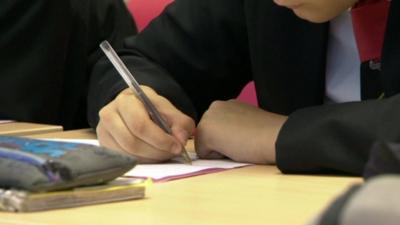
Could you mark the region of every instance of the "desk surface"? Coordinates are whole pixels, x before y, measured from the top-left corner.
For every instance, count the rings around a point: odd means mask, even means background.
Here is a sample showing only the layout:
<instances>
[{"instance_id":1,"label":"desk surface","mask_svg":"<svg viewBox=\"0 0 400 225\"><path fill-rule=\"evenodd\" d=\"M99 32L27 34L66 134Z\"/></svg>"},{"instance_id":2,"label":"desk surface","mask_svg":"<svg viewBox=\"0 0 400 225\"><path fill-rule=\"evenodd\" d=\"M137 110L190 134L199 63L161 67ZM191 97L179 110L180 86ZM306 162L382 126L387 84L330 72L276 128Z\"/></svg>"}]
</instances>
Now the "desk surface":
<instances>
[{"instance_id":1,"label":"desk surface","mask_svg":"<svg viewBox=\"0 0 400 225\"><path fill-rule=\"evenodd\" d=\"M64 129L63 128L62 126L54 125L38 124L34 123L18 122L11 122L7 123L1 123L0 126L0 135L6 135L21 136L38 134L54 132L60 132Z\"/></svg>"},{"instance_id":2,"label":"desk surface","mask_svg":"<svg viewBox=\"0 0 400 225\"><path fill-rule=\"evenodd\" d=\"M87 128L85 129L74 130L64 131L57 131L53 132L43 133L36 134L26 135L27 137L36 138L57 138L76 139L95 139L96 137L95 131L93 129Z\"/></svg>"},{"instance_id":3,"label":"desk surface","mask_svg":"<svg viewBox=\"0 0 400 225\"><path fill-rule=\"evenodd\" d=\"M228 225L259 224L290 225L304 224L319 212L339 194L352 184L361 182L361 178L325 176L282 175L275 166L252 166L238 169L163 183L155 184L148 188L145 199L60 210L24 214L0 213L0 224L20 225L24 224L35 225L85 225L89 224L104 225L116 224L120 225L127 224L187 225L208 224ZM77 134L88 134L89 130L79 130ZM66 137L75 138L79 136L73 136L74 132L70 132Z\"/></svg>"}]
</instances>

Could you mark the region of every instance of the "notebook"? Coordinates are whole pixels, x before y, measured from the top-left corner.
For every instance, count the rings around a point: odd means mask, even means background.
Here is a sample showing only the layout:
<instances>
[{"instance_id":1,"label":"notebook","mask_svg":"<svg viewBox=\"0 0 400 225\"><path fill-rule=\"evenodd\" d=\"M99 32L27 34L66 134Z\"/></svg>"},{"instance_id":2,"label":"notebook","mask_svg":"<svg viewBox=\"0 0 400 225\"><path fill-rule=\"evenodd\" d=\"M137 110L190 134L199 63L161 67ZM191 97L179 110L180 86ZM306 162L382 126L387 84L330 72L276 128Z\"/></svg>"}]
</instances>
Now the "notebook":
<instances>
[{"instance_id":1,"label":"notebook","mask_svg":"<svg viewBox=\"0 0 400 225\"><path fill-rule=\"evenodd\" d=\"M151 178L155 182L163 182L186 178L206 174L219 172L231 169L245 167L251 164L245 163L238 163L228 159L224 160L201 160L196 158L192 156L193 152L190 155L192 159L192 165L185 164L181 162L173 161L175 160L161 164L145 164L137 165L135 168L124 174L125 177L147 178Z\"/></svg>"},{"instance_id":2,"label":"notebook","mask_svg":"<svg viewBox=\"0 0 400 225\"><path fill-rule=\"evenodd\" d=\"M28 212L46 210L81 206L119 201L123 201L135 199L140 199L145 197L145 192L146 186L150 184L152 180L137 179L119 178L106 184L75 188L70 190L47 192L30 192L21 190L5 189L0 189L0 209L4 211L19 212Z\"/></svg>"}]
</instances>

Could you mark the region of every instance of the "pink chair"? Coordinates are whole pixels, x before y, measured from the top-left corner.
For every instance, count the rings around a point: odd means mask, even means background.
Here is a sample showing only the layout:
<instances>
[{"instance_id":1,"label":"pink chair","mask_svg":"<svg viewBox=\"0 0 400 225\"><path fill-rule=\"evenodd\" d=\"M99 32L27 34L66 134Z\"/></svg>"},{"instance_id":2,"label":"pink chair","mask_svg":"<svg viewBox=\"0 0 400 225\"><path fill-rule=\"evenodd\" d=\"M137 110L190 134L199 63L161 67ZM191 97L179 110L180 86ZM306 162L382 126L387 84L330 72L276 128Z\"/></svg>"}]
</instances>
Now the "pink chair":
<instances>
[{"instance_id":1,"label":"pink chair","mask_svg":"<svg viewBox=\"0 0 400 225\"><path fill-rule=\"evenodd\" d=\"M143 30L147 26L150 21L161 13L166 6L174 0L130 0L127 4L129 10L133 15L139 32ZM258 106L254 82L249 82L244 88L240 94L237 99L240 101L253 105Z\"/></svg>"},{"instance_id":2,"label":"pink chair","mask_svg":"<svg viewBox=\"0 0 400 225\"><path fill-rule=\"evenodd\" d=\"M254 81L251 81L243 88L241 92L237 98L237 100L256 106L258 106L258 102L255 88Z\"/></svg>"},{"instance_id":3,"label":"pink chair","mask_svg":"<svg viewBox=\"0 0 400 225\"><path fill-rule=\"evenodd\" d=\"M174 1L172 0L129 0L129 1L127 5L130 12L132 13L136 23L138 30L141 31L146 27L151 20L159 15L165 7L167 5L172 2Z\"/></svg>"}]
</instances>

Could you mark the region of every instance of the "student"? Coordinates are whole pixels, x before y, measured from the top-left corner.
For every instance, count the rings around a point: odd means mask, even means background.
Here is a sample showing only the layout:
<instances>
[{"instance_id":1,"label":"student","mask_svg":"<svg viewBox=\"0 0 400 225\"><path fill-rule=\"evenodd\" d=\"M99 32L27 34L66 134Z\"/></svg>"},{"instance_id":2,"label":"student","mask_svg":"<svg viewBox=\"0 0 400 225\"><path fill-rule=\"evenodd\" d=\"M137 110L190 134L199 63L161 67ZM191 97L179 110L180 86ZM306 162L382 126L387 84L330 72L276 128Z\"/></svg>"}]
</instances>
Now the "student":
<instances>
[{"instance_id":1,"label":"student","mask_svg":"<svg viewBox=\"0 0 400 225\"><path fill-rule=\"evenodd\" d=\"M98 48L100 41L107 39L117 47L122 47L122 37L135 34L136 30L133 21L122 0L72 0L64 1L38 0L32 1L15 0L0 2L0 34L0 119L11 119L19 121L55 124L63 125L65 129L88 127L86 109L87 90L91 71L93 65L101 54Z\"/></svg>"},{"instance_id":2,"label":"student","mask_svg":"<svg viewBox=\"0 0 400 225\"><path fill-rule=\"evenodd\" d=\"M368 156L370 147L374 140L381 139L395 141L400 140L400 70L397 65L400 58L400 1L385 2L391 5L389 15L379 70L377 61L360 62L353 31L349 8L355 4L357 0L278 0L274 1L258 0L193 0L181 1L177 0L140 35L125 40L126 51L121 52L122 57L157 107L172 127L173 135L167 135L150 120L141 103L134 96L107 60L102 58L97 64L92 77L99 80L90 88L96 91L90 98L89 114L91 126L96 127L99 140L103 145L125 151L134 155L144 162L158 162L166 160L181 152L179 142L184 144L195 128L196 114L199 120L195 138L196 151L203 158L229 157L233 160L263 164L277 164L281 171L291 173L335 173L342 172L360 175ZM261 109L230 100L234 98L245 84L254 78ZM382 89L377 96L370 95L366 90L378 90L376 82L381 82ZM378 77L372 82L362 77L371 72ZM356 4L372 4L376 1L363 1ZM378 99L380 94L384 92L384 99ZM96 112L101 109L99 118Z\"/></svg>"}]
</instances>

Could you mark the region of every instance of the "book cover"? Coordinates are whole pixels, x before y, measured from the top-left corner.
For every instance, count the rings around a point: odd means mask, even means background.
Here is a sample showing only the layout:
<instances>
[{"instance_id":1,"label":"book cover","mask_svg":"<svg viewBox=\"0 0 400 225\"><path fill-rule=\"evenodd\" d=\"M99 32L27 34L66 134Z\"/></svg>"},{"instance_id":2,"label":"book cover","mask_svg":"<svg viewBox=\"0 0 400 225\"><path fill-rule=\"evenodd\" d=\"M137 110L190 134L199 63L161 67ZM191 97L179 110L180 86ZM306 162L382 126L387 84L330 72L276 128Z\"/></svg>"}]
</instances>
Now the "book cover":
<instances>
[{"instance_id":1,"label":"book cover","mask_svg":"<svg viewBox=\"0 0 400 225\"><path fill-rule=\"evenodd\" d=\"M137 179L119 178L106 184L75 188L62 191L40 192L31 192L22 190L6 189L0 189L0 209L5 211L20 212L28 212L73 207L96 204L144 198L146 186L151 182L151 180Z\"/></svg>"}]
</instances>

